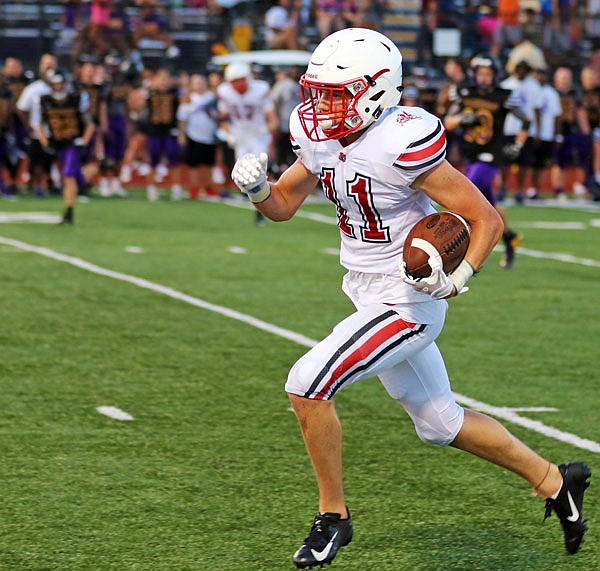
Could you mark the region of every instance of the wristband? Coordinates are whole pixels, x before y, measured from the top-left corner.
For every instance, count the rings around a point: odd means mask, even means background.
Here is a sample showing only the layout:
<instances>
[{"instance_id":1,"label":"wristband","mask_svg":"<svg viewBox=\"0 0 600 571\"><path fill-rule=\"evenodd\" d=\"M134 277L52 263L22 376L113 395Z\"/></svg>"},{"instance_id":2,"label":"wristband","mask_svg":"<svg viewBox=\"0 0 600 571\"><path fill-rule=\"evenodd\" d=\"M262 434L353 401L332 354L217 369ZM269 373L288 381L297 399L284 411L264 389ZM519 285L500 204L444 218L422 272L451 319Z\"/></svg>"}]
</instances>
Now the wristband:
<instances>
[{"instance_id":1,"label":"wristband","mask_svg":"<svg viewBox=\"0 0 600 571\"><path fill-rule=\"evenodd\" d=\"M465 259L458 265L458 267L449 275L450 279L454 284L458 293L462 290L468 280L475 274L475 270L471 264Z\"/></svg>"},{"instance_id":2,"label":"wristband","mask_svg":"<svg viewBox=\"0 0 600 571\"><path fill-rule=\"evenodd\" d=\"M270 197L271 193L271 188L269 183L266 180L264 184L257 192L248 192L247 195L253 203L260 203L266 200Z\"/></svg>"}]
</instances>

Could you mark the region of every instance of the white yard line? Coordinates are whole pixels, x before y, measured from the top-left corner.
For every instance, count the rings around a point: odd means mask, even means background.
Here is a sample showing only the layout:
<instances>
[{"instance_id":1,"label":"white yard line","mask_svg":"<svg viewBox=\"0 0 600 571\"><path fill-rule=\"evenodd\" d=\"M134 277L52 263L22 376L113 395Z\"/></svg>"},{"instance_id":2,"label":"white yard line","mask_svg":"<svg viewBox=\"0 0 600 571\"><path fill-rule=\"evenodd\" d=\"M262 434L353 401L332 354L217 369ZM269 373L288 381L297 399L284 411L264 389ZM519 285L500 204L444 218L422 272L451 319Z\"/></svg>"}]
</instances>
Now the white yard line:
<instances>
[{"instance_id":1,"label":"white yard line","mask_svg":"<svg viewBox=\"0 0 600 571\"><path fill-rule=\"evenodd\" d=\"M518 247L517 251L519 255L527 256L535 258L547 259L593 267L600 267L600 261L584 258L580 258L567 253L553 252L544 252L521 247ZM295 217L300 217L331 225L337 225L337 219L334 217L303 211L296 212ZM254 209L247 201L235 200L229 200L222 203L226 205L246 209ZM496 246L494 251L504 251L504 247ZM334 253L332 250L324 253ZM580 223L572 223L575 225Z\"/></svg>"},{"instance_id":2,"label":"white yard line","mask_svg":"<svg viewBox=\"0 0 600 571\"><path fill-rule=\"evenodd\" d=\"M519 246L516 251L519 256L527 256L535 258L553 260L566 263L570 263L580 265L591 267L600 267L600 261L586 258L580 258L567 253L553 252L546 252L525 248ZM499 252L504 252L504 247L497 245L493 250Z\"/></svg>"},{"instance_id":3,"label":"white yard line","mask_svg":"<svg viewBox=\"0 0 600 571\"><path fill-rule=\"evenodd\" d=\"M234 310L207 302L145 279L106 269L76 257L68 256L47 248L35 246L24 242L0 236L0 243L9 246L72 265L79 268L102 276L132 284L153 291L206 310L211 311L236 320L307 347L313 347L317 341L294 332L271 324ZM478 401L466 396L455 393L456 400L465 405L537 432L546 436L592 452L600 453L600 444L573 434L562 431L522 416L513 410L503 407L498 407Z\"/></svg>"}]
</instances>

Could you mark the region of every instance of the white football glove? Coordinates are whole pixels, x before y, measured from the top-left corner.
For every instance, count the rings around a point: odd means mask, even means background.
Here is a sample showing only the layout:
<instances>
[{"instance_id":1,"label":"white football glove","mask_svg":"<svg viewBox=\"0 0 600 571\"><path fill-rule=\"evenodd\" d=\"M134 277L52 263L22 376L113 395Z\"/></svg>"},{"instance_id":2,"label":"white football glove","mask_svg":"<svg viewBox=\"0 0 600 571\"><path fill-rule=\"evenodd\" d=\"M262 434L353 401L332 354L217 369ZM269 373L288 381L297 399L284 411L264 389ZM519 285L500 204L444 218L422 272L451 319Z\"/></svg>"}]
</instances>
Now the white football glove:
<instances>
[{"instance_id":1,"label":"white football glove","mask_svg":"<svg viewBox=\"0 0 600 571\"><path fill-rule=\"evenodd\" d=\"M266 153L261 153L259 158L253 154L248 154L244 155L237 160L233 168L231 175L233 181L239 187L240 191L248 196L253 203L259 203L269 198L271 191L269 183L267 181L267 169L268 157Z\"/></svg>"},{"instance_id":2,"label":"white football glove","mask_svg":"<svg viewBox=\"0 0 600 571\"><path fill-rule=\"evenodd\" d=\"M422 278L414 278L407 273L405 263L402 259L399 264L401 278L407 283L413 286L416 290L429 295L435 299L443 299L451 295L456 288L457 295L465 293L470 289L465 286L466 281L474 274L474 270L470 263L465 260L463 260L450 276L444 272L441 258L435 249L426 252L429 254L428 264L432 269L430 276Z\"/></svg>"},{"instance_id":3,"label":"white football glove","mask_svg":"<svg viewBox=\"0 0 600 571\"><path fill-rule=\"evenodd\" d=\"M440 262L434 258L429 258L429 264L432 269L430 276L422 278L414 278L407 273L404 260L400 265L400 273L402 280L413 286L415 290L428 294L435 299L442 299L452 294L455 286L449 276L444 273Z\"/></svg>"}]
</instances>

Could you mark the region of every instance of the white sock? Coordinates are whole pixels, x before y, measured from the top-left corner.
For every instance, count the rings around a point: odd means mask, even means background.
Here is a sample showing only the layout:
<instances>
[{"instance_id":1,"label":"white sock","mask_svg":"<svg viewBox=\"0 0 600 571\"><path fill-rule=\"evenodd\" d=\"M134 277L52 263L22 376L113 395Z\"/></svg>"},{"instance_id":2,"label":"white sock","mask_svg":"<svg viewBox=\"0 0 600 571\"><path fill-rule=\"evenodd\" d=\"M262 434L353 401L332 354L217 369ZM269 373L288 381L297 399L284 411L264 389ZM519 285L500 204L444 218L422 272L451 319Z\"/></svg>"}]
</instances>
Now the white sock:
<instances>
[{"instance_id":1,"label":"white sock","mask_svg":"<svg viewBox=\"0 0 600 571\"><path fill-rule=\"evenodd\" d=\"M565 481L561 482L561 485L557 491L554 495L550 496L550 499L555 500L558 496L563 486L564 482Z\"/></svg>"}]
</instances>

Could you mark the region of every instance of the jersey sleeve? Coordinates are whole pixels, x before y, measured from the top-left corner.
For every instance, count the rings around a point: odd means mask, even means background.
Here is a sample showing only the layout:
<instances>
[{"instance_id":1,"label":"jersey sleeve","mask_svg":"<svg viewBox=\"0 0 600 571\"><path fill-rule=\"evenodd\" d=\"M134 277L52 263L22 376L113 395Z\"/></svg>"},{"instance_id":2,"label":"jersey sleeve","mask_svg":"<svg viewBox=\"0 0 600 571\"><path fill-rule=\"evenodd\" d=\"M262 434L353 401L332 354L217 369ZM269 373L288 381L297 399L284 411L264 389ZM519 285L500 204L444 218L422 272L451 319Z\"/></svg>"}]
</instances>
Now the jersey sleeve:
<instances>
[{"instance_id":1,"label":"jersey sleeve","mask_svg":"<svg viewBox=\"0 0 600 571\"><path fill-rule=\"evenodd\" d=\"M29 122L30 128L34 130L40 127L42 119L41 106L41 101L40 97L35 97L37 98L33 98L30 108L30 115Z\"/></svg>"},{"instance_id":2,"label":"jersey sleeve","mask_svg":"<svg viewBox=\"0 0 600 571\"><path fill-rule=\"evenodd\" d=\"M405 148L394 160L393 165L404 173L410 175L413 179L433 168L441 163L445 159L446 153L446 135L444 127L439 119L428 113L426 116L422 116L418 129L414 129L409 133L411 142L408 143Z\"/></svg>"},{"instance_id":3,"label":"jersey sleeve","mask_svg":"<svg viewBox=\"0 0 600 571\"><path fill-rule=\"evenodd\" d=\"M28 86L23 90L17 102L17 109L23 112L31 112L33 104L35 98L34 89Z\"/></svg>"}]
</instances>

